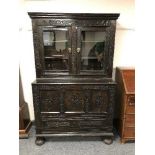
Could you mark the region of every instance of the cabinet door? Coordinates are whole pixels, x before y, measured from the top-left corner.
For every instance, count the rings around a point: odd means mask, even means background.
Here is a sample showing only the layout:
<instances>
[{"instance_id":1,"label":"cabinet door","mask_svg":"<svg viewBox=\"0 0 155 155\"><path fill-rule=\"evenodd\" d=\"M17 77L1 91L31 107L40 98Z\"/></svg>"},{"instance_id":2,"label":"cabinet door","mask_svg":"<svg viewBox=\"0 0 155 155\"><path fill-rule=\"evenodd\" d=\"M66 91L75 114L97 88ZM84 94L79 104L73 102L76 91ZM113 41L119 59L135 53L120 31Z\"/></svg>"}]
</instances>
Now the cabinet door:
<instances>
[{"instance_id":1,"label":"cabinet door","mask_svg":"<svg viewBox=\"0 0 155 155\"><path fill-rule=\"evenodd\" d=\"M107 90L92 90L91 95L91 102L89 106L89 112L92 113L107 113L109 100L109 91Z\"/></svg>"},{"instance_id":2,"label":"cabinet door","mask_svg":"<svg viewBox=\"0 0 155 155\"><path fill-rule=\"evenodd\" d=\"M75 89L69 90L67 89L64 94L64 109L66 114L69 113L75 113L73 114L80 113L84 113L85 111L85 99L86 97L84 91L80 90L73 90Z\"/></svg>"},{"instance_id":3,"label":"cabinet door","mask_svg":"<svg viewBox=\"0 0 155 155\"><path fill-rule=\"evenodd\" d=\"M109 28L103 27L86 27L82 28L78 28L77 37L77 69L79 74L101 74L106 76L108 73L109 59L108 61L109 55L109 32Z\"/></svg>"},{"instance_id":4,"label":"cabinet door","mask_svg":"<svg viewBox=\"0 0 155 155\"><path fill-rule=\"evenodd\" d=\"M40 38L39 36L40 56L40 61L42 65L42 72L44 76L54 74L69 74L71 71L71 32L70 27L59 27L43 26L45 27L40 26L39 29Z\"/></svg>"}]
</instances>

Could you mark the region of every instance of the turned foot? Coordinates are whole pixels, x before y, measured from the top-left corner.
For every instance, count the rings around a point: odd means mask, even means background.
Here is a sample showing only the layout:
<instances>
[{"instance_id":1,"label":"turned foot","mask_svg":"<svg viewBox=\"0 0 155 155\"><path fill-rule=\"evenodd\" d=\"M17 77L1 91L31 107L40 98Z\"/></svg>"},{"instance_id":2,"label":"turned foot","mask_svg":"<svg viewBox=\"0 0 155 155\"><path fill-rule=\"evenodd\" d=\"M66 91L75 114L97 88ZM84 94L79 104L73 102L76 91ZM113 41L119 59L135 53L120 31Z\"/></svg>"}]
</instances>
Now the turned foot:
<instances>
[{"instance_id":1,"label":"turned foot","mask_svg":"<svg viewBox=\"0 0 155 155\"><path fill-rule=\"evenodd\" d=\"M111 138L106 138L103 140L105 144L109 145L113 143L113 139Z\"/></svg>"},{"instance_id":2,"label":"turned foot","mask_svg":"<svg viewBox=\"0 0 155 155\"><path fill-rule=\"evenodd\" d=\"M39 146L43 145L45 142L45 138L43 137L36 137L35 144Z\"/></svg>"}]
</instances>

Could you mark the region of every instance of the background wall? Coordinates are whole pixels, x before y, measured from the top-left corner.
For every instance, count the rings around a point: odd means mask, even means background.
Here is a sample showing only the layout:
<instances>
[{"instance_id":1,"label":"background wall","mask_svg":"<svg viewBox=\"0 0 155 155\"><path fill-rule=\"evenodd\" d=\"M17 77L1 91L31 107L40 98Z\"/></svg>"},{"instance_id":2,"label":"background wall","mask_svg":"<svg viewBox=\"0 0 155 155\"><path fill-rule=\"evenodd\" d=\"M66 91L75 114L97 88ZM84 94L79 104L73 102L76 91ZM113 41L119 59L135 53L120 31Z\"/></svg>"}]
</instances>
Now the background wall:
<instances>
[{"instance_id":1,"label":"background wall","mask_svg":"<svg viewBox=\"0 0 155 155\"><path fill-rule=\"evenodd\" d=\"M21 76L23 87L25 101L27 102L29 107L31 120L34 120L33 103L32 96L31 83L36 79L35 72L35 67L34 58L33 45L32 34L31 21L27 13L28 12L37 12L35 11L44 12L75 12L80 13L84 12L91 13L120 13L120 17L117 21L115 44L114 63L114 68L117 66L123 66L134 67L136 59L135 58L135 23L135 19L134 10L135 12L134 4L134 0L77 0L49 0L51 1L46 0L42 1L32 0L21 0L20 3L19 28L20 52L20 66Z\"/></svg>"}]
</instances>

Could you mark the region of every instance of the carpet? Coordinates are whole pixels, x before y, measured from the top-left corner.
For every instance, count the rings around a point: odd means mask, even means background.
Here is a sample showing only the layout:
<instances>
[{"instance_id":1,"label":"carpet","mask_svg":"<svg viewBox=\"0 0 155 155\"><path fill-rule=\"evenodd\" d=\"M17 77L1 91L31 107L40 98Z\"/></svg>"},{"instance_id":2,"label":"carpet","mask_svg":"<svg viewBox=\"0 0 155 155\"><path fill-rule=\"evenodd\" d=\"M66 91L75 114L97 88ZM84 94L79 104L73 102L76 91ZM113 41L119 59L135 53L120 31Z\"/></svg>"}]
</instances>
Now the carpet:
<instances>
[{"instance_id":1,"label":"carpet","mask_svg":"<svg viewBox=\"0 0 155 155\"><path fill-rule=\"evenodd\" d=\"M120 138L117 133L116 131L115 133L115 137L113 143L109 145L104 144L104 143L100 137L56 137L46 138L46 142L41 146L37 146L35 143L35 128L33 125L32 127L29 134L29 138L27 139L20 139L19 142L19 155L134 155L135 153L135 143L129 143L121 144L120 142Z\"/></svg>"}]
</instances>

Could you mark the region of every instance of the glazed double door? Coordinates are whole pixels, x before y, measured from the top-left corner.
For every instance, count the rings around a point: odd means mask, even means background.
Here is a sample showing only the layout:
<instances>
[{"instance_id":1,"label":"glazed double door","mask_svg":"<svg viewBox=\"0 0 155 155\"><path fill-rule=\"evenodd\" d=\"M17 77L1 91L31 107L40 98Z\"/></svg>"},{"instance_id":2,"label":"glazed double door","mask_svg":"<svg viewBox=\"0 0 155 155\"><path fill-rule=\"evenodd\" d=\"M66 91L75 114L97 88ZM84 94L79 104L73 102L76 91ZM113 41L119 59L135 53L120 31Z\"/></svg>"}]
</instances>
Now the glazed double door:
<instances>
[{"instance_id":1,"label":"glazed double door","mask_svg":"<svg viewBox=\"0 0 155 155\"><path fill-rule=\"evenodd\" d=\"M87 27L71 26L67 27L61 26L38 26L37 30L38 50L39 53L37 59L40 59L39 63L40 61L41 68L40 72L45 76L56 74L70 75L81 74L95 74L99 74L106 75L108 71L107 69L108 63L109 51L108 53L109 47L110 37L109 33L110 29L107 27Z\"/></svg>"}]
</instances>

